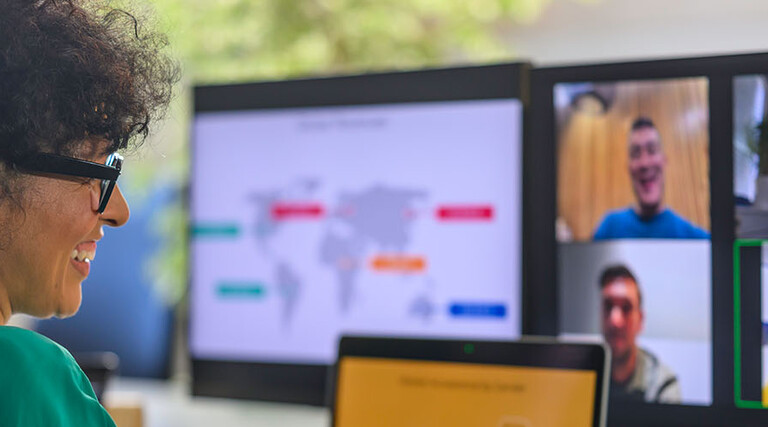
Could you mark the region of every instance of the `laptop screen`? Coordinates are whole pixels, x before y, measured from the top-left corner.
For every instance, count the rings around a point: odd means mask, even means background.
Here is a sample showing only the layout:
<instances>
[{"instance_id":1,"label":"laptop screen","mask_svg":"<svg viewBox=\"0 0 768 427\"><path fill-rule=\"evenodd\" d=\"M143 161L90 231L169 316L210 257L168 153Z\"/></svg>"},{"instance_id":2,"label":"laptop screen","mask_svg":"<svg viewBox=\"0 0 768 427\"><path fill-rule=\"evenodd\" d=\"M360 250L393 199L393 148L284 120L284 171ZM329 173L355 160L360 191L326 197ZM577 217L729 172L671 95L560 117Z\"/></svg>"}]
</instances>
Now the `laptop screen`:
<instances>
[{"instance_id":1,"label":"laptop screen","mask_svg":"<svg viewBox=\"0 0 768 427\"><path fill-rule=\"evenodd\" d=\"M511 364L517 361L502 360L494 362L482 357L476 364L466 358L452 361L447 357L436 359L365 356L355 355L341 355L338 366L334 419L336 427L369 426L423 426L427 425L456 426L528 427L537 426L599 426L595 412L600 410L597 401L601 397L599 371L585 366L564 367L554 366L543 358L541 366L533 366L529 363ZM474 347L468 347L470 354Z\"/></svg>"}]
</instances>

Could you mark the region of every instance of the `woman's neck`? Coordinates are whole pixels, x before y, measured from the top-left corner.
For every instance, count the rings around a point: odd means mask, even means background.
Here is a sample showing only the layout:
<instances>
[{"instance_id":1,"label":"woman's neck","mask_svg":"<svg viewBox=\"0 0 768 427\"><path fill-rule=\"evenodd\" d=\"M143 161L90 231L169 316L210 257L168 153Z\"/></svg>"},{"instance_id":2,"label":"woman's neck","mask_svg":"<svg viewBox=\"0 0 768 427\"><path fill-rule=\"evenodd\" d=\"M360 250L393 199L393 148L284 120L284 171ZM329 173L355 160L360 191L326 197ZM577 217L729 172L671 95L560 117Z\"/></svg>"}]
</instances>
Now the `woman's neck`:
<instances>
[{"instance_id":1,"label":"woman's neck","mask_svg":"<svg viewBox=\"0 0 768 427\"><path fill-rule=\"evenodd\" d=\"M5 325L8 321L12 313L11 308L9 297L5 287L0 284L0 326Z\"/></svg>"}]
</instances>

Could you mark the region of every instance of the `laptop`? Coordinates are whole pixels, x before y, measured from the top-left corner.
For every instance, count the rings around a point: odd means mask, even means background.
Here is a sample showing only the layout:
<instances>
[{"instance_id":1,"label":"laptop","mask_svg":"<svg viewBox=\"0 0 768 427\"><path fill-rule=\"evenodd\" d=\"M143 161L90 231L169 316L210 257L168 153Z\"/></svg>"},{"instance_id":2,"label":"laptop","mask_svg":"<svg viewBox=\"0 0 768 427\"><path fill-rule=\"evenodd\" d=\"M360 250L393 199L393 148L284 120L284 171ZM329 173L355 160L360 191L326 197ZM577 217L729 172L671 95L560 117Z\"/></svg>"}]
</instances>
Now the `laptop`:
<instances>
[{"instance_id":1,"label":"laptop","mask_svg":"<svg viewBox=\"0 0 768 427\"><path fill-rule=\"evenodd\" d=\"M605 423L610 359L608 350L601 344L564 343L553 340L534 339L511 342L498 341L402 339L347 336L340 341L332 405L334 427L420 426L559 427L603 427Z\"/></svg>"}]
</instances>

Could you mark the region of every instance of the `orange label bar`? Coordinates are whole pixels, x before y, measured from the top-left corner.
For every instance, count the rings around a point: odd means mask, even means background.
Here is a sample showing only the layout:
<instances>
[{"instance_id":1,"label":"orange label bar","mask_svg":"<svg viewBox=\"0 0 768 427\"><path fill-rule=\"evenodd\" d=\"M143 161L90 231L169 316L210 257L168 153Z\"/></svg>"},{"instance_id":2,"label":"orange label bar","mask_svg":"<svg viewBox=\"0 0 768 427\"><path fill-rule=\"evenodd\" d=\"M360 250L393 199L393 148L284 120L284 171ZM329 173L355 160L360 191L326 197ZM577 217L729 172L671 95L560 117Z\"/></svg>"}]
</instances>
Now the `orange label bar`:
<instances>
[{"instance_id":1,"label":"orange label bar","mask_svg":"<svg viewBox=\"0 0 768 427\"><path fill-rule=\"evenodd\" d=\"M444 221L489 221L493 219L494 213L494 208L490 205L446 205L442 206L439 206L436 213L437 219Z\"/></svg>"},{"instance_id":2,"label":"orange label bar","mask_svg":"<svg viewBox=\"0 0 768 427\"><path fill-rule=\"evenodd\" d=\"M426 268L426 258L419 256L403 256L396 255L392 256L376 256L371 261L371 268L376 271L383 272L410 273L423 272Z\"/></svg>"},{"instance_id":3,"label":"orange label bar","mask_svg":"<svg viewBox=\"0 0 768 427\"><path fill-rule=\"evenodd\" d=\"M271 212L272 218L276 220L297 219L314 219L322 217L326 211L321 204L313 203L277 203L272 206Z\"/></svg>"}]
</instances>

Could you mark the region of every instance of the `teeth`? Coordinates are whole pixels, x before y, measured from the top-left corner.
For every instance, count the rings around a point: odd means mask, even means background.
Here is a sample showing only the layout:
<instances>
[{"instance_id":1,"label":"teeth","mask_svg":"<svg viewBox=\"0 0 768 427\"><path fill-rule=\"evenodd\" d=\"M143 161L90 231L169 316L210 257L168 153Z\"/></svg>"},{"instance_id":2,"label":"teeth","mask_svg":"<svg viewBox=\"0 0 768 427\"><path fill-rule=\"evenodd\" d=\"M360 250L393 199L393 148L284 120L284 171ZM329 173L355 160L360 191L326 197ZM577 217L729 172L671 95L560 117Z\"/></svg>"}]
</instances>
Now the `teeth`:
<instances>
[{"instance_id":1,"label":"teeth","mask_svg":"<svg viewBox=\"0 0 768 427\"><path fill-rule=\"evenodd\" d=\"M95 251L84 251L86 250L77 251L75 248L71 254L71 258L77 261L84 262L91 262L95 257Z\"/></svg>"}]
</instances>

